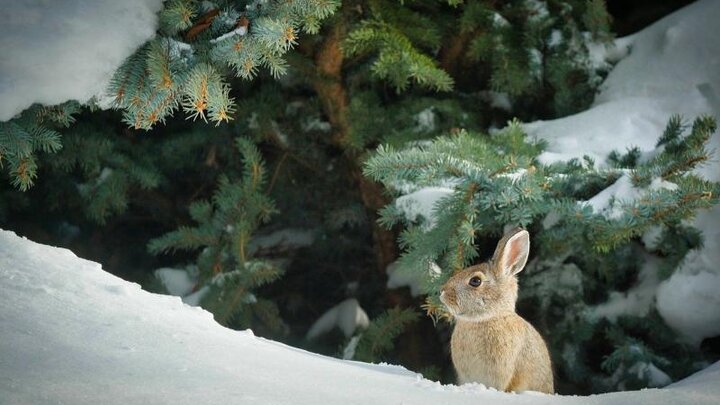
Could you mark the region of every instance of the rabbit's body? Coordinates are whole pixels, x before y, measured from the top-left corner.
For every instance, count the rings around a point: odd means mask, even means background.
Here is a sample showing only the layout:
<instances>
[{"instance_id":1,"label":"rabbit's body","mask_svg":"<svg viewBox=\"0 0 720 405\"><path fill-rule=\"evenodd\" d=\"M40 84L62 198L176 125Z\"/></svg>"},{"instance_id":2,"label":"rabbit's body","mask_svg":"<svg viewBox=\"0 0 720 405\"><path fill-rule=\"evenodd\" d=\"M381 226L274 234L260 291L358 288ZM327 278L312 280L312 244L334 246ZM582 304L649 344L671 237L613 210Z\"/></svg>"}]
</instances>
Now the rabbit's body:
<instances>
[{"instance_id":1,"label":"rabbit's body","mask_svg":"<svg viewBox=\"0 0 720 405\"><path fill-rule=\"evenodd\" d=\"M451 340L451 355L460 383L477 382L500 390L517 392L528 390L553 393L553 378L549 353L541 335L527 322L514 312L518 287L515 275L523 269L529 253L529 234L523 230L516 230L501 240L492 259L488 262L459 271L449 279L443 287L440 298L457 321Z\"/></svg>"},{"instance_id":2,"label":"rabbit's body","mask_svg":"<svg viewBox=\"0 0 720 405\"><path fill-rule=\"evenodd\" d=\"M459 383L478 382L501 390L518 392L528 390L553 393L553 382L549 354L542 338L534 328L517 314L514 313L481 321L457 321L451 340L451 350L453 363L457 372Z\"/></svg>"}]
</instances>

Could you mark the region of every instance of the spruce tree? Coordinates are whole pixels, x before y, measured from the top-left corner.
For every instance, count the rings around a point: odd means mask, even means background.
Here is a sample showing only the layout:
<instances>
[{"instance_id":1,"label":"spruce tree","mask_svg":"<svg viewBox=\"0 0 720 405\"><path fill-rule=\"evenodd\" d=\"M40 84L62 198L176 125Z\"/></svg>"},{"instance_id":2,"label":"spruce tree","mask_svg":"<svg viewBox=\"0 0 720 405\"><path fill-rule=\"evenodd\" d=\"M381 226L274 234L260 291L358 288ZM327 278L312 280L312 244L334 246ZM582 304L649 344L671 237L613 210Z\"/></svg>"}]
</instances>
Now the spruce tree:
<instances>
[{"instance_id":1,"label":"spruce tree","mask_svg":"<svg viewBox=\"0 0 720 405\"><path fill-rule=\"evenodd\" d=\"M544 144L528 140L518 122L511 122L507 128L492 136L463 131L421 145L398 148L384 146L366 163L365 174L385 184L398 198L381 212L385 226L404 225L399 241L404 250L396 271L415 275L427 295L425 310L436 319L449 318L438 298L441 287L453 272L466 267L493 253L481 250L480 240L499 238L507 226L525 226L532 232L535 256L520 279L520 307L545 334L561 379L598 391L638 388L659 384L650 368L663 370L674 379L689 374L703 357L699 351L682 343L656 313L640 316L621 315L614 323L595 315L593 308L607 299L611 292L627 290L628 280L636 279L641 271L651 271L662 279L668 278L688 251L699 246L698 232L684 222L699 210L717 204L720 184L701 179L691 171L710 158L706 143L717 127L714 118L707 116L696 119L690 128L678 117L672 117L657 144L660 152L651 159L639 160L637 150L609 155L609 167L601 168L590 160L542 164L537 160ZM601 191L621 186L630 185L636 195L611 197L604 204L588 202ZM414 206L434 190L441 190L430 214L418 215ZM651 229L660 229L656 241L645 247L639 239ZM595 363L598 354L607 356L600 366Z\"/></svg>"},{"instance_id":2,"label":"spruce tree","mask_svg":"<svg viewBox=\"0 0 720 405\"><path fill-rule=\"evenodd\" d=\"M412 315L421 302L404 291L386 289L386 270L401 250L400 271L413 273L413 264L436 262L442 270L440 279L425 275L428 310L437 317L443 314L434 296L443 276L483 255L507 223L524 224L533 231L537 258L522 280L520 306L546 333L550 325L562 325L550 340L564 379L591 391L615 388L641 359L677 377L691 369L697 352L681 347L655 313L641 319L591 320L582 311L602 301L613 288L628 284L640 271L638 235L660 225L661 241L651 253L661 257L660 273L667 278L687 251L701 244L701 235L681 220L716 201L716 187L686 173L706 156L702 146L712 122L702 118L688 134L677 119L668 128L665 151L650 162L640 162L636 152L613 154L605 170L580 160L545 167L535 161L543 146L529 141L516 124L491 137L485 133L515 116L524 121L561 116L587 108L609 65L591 59L591 48L604 46L611 38L609 16L602 0L434 1L214 1L173 0L165 3L157 37L143 46L114 74L110 91L116 111L98 111L71 103L53 107L36 106L0 126L0 161L9 180L0 185L0 219L11 228L23 227L81 251L121 273L132 267L148 274L157 267L181 265L192 274L205 298L200 302L227 326L260 328L260 334L298 344L316 315L348 296L356 297L373 319L369 328L346 340L334 340L322 351L339 355L353 344L355 360L407 361L416 369L432 370L446 381L452 381L448 362L442 360L444 324L435 333L429 320ZM446 215L430 226L419 218L409 222L393 199L428 186L450 193L441 204ZM647 191L647 200L636 200L633 206L612 205L610 212L624 213L615 219L600 215L576 204L620 180ZM303 228L314 236L304 247L248 252L254 238L289 228ZM606 360L587 350L600 340ZM687 362L682 366L672 351L685 350ZM676 190L659 187L664 181L678 185ZM433 348L431 356L417 347Z\"/></svg>"}]
</instances>

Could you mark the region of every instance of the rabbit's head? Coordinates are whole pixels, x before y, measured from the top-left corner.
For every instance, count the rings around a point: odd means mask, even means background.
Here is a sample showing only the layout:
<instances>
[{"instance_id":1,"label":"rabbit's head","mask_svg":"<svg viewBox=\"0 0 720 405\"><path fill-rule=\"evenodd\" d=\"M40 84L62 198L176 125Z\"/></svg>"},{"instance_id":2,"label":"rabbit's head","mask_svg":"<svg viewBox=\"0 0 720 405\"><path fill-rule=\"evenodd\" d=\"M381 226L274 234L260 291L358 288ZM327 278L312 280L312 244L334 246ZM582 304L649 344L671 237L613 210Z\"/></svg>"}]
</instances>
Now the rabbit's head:
<instances>
[{"instance_id":1,"label":"rabbit's head","mask_svg":"<svg viewBox=\"0 0 720 405\"><path fill-rule=\"evenodd\" d=\"M517 228L511 232L505 235L498 244L492 259L488 262L476 265L457 272L443 286L440 298L453 316L459 319L479 321L515 311L515 306L518 286L516 276L524 267L527 261L530 245L528 231Z\"/></svg>"}]
</instances>

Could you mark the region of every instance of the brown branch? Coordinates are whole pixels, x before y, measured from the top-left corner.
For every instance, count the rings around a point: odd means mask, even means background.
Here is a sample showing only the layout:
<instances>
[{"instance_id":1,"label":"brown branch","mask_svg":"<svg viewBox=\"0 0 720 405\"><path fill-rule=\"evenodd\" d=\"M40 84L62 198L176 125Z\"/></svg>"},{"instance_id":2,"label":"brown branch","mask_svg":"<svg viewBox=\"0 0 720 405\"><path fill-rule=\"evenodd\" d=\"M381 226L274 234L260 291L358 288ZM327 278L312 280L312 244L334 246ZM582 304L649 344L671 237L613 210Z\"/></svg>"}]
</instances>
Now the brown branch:
<instances>
[{"instance_id":1,"label":"brown branch","mask_svg":"<svg viewBox=\"0 0 720 405\"><path fill-rule=\"evenodd\" d=\"M350 147L349 137L350 131L348 94L343 82L343 76L342 71L344 59L341 45L347 30L346 23L342 13L329 28L324 40L314 55L314 60L318 75L313 79L313 85L332 129L330 142L335 146L345 152L343 156L348 162L351 177L355 182L360 193L361 199L372 220L372 229L378 270L384 273L387 266L397 258L398 254L395 242L396 237L395 233L382 227L374 220L378 218L378 211L389 202L384 193L381 185L364 177L362 173L362 165L363 155ZM344 13L350 12L345 8Z\"/></svg>"},{"instance_id":2,"label":"brown branch","mask_svg":"<svg viewBox=\"0 0 720 405\"><path fill-rule=\"evenodd\" d=\"M219 15L220 9L214 9L209 11L200 17L198 21L186 32L184 37L185 41L191 41L198 35L209 28L212 22L217 15Z\"/></svg>"},{"instance_id":3,"label":"brown branch","mask_svg":"<svg viewBox=\"0 0 720 405\"><path fill-rule=\"evenodd\" d=\"M275 169L269 185L267 191L268 195L272 190L273 189L283 164L287 158L289 154L288 152L285 152L282 156Z\"/></svg>"}]
</instances>

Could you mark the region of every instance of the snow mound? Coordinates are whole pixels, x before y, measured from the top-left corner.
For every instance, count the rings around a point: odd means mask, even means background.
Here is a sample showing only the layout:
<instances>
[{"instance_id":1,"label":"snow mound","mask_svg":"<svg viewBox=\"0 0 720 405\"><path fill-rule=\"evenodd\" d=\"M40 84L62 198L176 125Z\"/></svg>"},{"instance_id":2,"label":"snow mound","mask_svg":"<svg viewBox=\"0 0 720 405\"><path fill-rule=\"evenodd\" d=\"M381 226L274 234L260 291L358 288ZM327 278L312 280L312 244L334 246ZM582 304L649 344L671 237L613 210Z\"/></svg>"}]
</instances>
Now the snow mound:
<instances>
[{"instance_id":1,"label":"snow mound","mask_svg":"<svg viewBox=\"0 0 720 405\"><path fill-rule=\"evenodd\" d=\"M0 29L0 121L7 121L34 103L53 105L72 100L87 102L94 96L102 97L113 73L138 47L154 36L157 26L157 13L162 7L162 0L96 0L92 1L74 0L27 0L1 2L5 17Z\"/></svg>"},{"instance_id":2,"label":"snow mound","mask_svg":"<svg viewBox=\"0 0 720 405\"><path fill-rule=\"evenodd\" d=\"M124 405L128 403L159 404L240 403L287 404L341 403L346 404L455 404L482 403L535 405L552 403L573 404L716 404L720 394L720 363L668 388L582 397L551 396L537 393L509 394L487 389L479 385L443 386L397 366L374 365L325 357L254 336L250 331L234 331L218 325L207 311L183 304L177 297L149 293L102 270L99 264L78 258L68 250L40 245L0 229L0 397L3 404L36 404L55 403Z\"/></svg>"}]
</instances>

